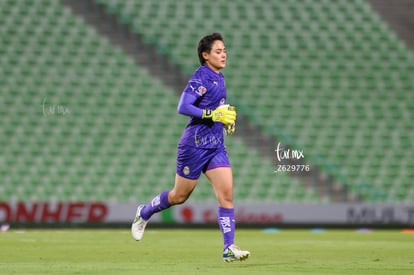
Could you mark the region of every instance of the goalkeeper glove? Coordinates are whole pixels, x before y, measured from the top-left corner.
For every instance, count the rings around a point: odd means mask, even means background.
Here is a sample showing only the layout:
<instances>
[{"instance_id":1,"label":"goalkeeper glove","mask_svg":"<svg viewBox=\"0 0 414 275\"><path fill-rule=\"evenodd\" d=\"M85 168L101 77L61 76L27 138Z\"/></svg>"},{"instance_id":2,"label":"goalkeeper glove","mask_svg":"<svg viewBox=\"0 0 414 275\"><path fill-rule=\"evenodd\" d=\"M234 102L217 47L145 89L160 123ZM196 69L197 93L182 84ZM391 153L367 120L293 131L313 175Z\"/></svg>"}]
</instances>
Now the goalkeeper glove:
<instances>
[{"instance_id":1,"label":"goalkeeper glove","mask_svg":"<svg viewBox=\"0 0 414 275\"><path fill-rule=\"evenodd\" d=\"M234 134L236 129L236 126L235 121L234 123L225 125L223 126L224 132L227 136L232 135Z\"/></svg>"},{"instance_id":2,"label":"goalkeeper glove","mask_svg":"<svg viewBox=\"0 0 414 275\"><path fill-rule=\"evenodd\" d=\"M237 115L234 107L227 104L226 105L222 105L218 107L214 110L203 110L203 113L202 118L210 118L215 122L220 122L226 125L234 123Z\"/></svg>"}]
</instances>

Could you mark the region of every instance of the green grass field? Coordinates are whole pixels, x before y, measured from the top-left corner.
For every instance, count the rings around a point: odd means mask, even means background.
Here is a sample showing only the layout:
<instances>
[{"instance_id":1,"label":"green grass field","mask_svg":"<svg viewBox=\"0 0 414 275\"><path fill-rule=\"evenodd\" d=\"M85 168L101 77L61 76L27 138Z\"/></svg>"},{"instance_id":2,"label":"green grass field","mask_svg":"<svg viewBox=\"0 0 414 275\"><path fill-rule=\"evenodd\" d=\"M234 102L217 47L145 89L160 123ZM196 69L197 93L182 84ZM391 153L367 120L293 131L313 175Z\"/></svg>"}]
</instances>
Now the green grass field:
<instances>
[{"instance_id":1,"label":"green grass field","mask_svg":"<svg viewBox=\"0 0 414 275\"><path fill-rule=\"evenodd\" d=\"M397 230L375 230L370 233L358 233L354 230L330 230L320 233L312 233L308 230L282 230L276 233L268 233L258 229L238 230L236 235L237 243L241 248L250 250L252 256L245 262L224 263L221 259L221 236L219 230L209 229L156 229L149 227L143 240L139 242L133 240L128 229L98 229L16 230L0 233L0 274L168 274L172 273L183 274L207 273L212 274L414 274L414 234L404 234Z\"/></svg>"}]
</instances>

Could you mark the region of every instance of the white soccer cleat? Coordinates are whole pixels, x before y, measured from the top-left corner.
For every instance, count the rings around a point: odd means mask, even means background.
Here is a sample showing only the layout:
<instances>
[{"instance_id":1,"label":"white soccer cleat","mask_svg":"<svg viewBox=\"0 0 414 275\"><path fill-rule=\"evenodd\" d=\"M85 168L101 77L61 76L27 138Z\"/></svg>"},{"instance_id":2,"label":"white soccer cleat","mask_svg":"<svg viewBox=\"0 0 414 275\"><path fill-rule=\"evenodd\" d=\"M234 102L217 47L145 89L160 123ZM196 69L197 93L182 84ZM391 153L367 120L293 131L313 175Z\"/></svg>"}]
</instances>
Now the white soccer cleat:
<instances>
[{"instance_id":1,"label":"white soccer cleat","mask_svg":"<svg viewBox=\"0 0 414 275\"><path fill-rule=\"evenodd\" d=\"M240 261L246 260L249 257L250 253L249 251L244 251L239 249L236 245L233 244L231 245L223 251L223 259L225 262Z\"/></svg>"},{"instance_id":2,"label":"white soccer cleat","mask_svg":"<svg viewBox=\"0 0 414 275\"><path fill-rule=\"evenodd\" d=\"M142 218L141 217L141 212L145 205L139 205L136 212L136 215L132 224L131 229L132 237L137 241L141 240L143 236L145 229L146 226L148 222Z\"/></svg>"}]
</instances>

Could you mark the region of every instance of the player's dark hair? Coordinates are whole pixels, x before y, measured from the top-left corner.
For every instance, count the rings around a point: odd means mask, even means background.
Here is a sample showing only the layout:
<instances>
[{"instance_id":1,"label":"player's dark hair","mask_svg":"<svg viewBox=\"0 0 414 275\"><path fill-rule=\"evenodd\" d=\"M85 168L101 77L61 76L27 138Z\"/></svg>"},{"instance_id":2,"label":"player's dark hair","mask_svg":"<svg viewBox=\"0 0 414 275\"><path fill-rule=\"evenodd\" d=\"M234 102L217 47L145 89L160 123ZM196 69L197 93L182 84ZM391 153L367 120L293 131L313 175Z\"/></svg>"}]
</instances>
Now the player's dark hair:
<instances>
[{"instance_id":1,"label":"player's dark hair","mask_svg":"<svg viewBox=\"0 0 414 275\"><path fill-rule=\"evenodd\" d=\"M223 36L219 33L215 32L202 38L199 42L198 45L198 54L199 60L201 65L205 64L205 61L202 55L203 52L207 52L209 53L211 51L214 41L219 40L223 42L224 42Z\"/></svg>"}]
</instances>

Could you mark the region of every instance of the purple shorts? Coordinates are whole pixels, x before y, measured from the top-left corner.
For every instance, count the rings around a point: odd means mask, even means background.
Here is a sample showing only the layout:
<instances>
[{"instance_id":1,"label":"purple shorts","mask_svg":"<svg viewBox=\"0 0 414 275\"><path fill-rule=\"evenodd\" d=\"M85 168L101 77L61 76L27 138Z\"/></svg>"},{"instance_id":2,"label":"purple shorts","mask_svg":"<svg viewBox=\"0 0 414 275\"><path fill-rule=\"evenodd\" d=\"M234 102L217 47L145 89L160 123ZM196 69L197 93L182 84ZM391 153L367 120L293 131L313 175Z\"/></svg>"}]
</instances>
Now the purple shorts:
<instances>
[{"instance_id":1,"label":"purple shorts","mask_svg":"<svg viewBox=\"0 0 414 275\"><path fill-rule=\"evenodd\" d=\"M207 149L192 147L191 146L179 145L177 152L177 160L176 173L181 176L188 179L198 179L203 171L203 173L209 170L220 167L231 167L230 162L228 158L226 150L224 146L218 147L220 148Z\"/></svg>"}]
</instances>

